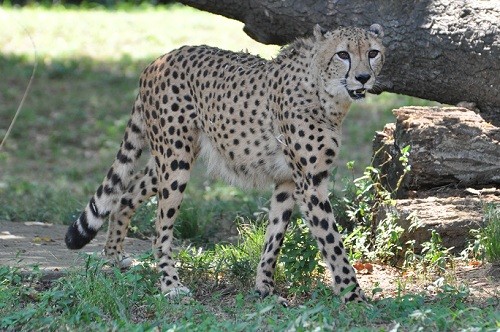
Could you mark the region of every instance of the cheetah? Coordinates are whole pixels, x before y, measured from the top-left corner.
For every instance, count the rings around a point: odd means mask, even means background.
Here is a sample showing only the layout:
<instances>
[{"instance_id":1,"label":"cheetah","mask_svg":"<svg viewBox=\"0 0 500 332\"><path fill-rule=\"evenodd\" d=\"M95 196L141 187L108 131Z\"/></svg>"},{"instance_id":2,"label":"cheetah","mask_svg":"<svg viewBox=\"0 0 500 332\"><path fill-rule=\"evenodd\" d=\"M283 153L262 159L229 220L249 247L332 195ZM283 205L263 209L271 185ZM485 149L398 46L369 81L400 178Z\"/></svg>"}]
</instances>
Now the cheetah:
<instances>
[{"instance_id":1,"label":"cheetah","mask_svg":"<svg viewBox=\"0 0 500 332\"><path fill-rule=\"evenodd\" d=\"M127 257L123 250L123 243L134 209L153 195L157 196L156 236L153 242L153 250L160 272L161 292L168 296L190 292L179 280L172 253L173 227L194 162L199 156L205 160L208 173L222 178L231 184L249 188L263 188L274 184L264 246L256 274L255 290L262 297L275 293L274 274L278 257L293 208L297 204L306 221L331 274L333 291L345 301L366 301L365 295L358 283L354 269L349 262L339 233L328 197L328 179L341 143L341 124L352 102L364 98L367 90L373 89L384 61L383 28L374 23L368 30L348 26L328 32L316 24L310 37L299 39L282 49L274 59L268 60L246 53L237 53L207 46L185 46L159 57L143 71L139 81L140 88L116 158L103 181L77 220L69 226L65 239L68 249L80 249L92 240L105 221L109 219L108 236L104 253L110 258L127 266ZM146 166L137 173L138 161L145 148L150 154Z\"/></svg>"}]
</instances>

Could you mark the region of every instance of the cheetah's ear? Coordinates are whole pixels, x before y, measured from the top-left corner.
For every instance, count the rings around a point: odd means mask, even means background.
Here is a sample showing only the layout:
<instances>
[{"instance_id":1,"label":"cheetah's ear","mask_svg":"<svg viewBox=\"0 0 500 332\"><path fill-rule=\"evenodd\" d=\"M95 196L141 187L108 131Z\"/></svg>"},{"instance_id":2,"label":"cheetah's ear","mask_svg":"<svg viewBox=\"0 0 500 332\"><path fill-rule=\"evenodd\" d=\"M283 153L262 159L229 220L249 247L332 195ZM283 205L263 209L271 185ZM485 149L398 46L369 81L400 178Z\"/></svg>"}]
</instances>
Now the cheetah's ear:
<instances>
[{"instance_id":1,"label":"cheetah's ear","mask_svg":"<svg viewBox=\"0 0 500 332\"><path fill-rule=\"evenodd\" d=\"M369 33L370 32L379 38L383 38L384 34L384 32L382 26L378 24L372 24L369 29Z\"/></svg>"},{"instance_id":2,"label":"cheetah's ear","mask_svg":"<svg viewBox=\"0 0 500 332\"><path fill-rule=\"evenodd\" d=\"M329 31L323 28L318 24L317 23L314 27L313 33L316 40L319 41L324 40L325 38L325 36L328 32Z\"/></svg>"}]
</instances>

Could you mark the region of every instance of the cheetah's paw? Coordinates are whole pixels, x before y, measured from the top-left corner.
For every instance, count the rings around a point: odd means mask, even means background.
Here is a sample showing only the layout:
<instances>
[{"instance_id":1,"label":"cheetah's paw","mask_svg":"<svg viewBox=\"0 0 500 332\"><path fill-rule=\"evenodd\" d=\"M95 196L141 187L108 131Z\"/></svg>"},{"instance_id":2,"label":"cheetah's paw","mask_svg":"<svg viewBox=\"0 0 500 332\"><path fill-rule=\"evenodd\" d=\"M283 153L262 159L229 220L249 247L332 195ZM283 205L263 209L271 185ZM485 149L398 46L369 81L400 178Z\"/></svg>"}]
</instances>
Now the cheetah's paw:
<instances>
[{"instance_id":1,"label":"cheetah's paw","mask_svg":"<svg viewBox=\"0 0 500 332\"><path fill-rule=\"evenodd\" d=\"M121 257L121 259L116 260L116 265L121 269L126 269L130 267L134 264L135 260L130 257L131 256L125 255Z\"/></svg>"},{"instance_id":2,"label":"cheetah's paw","mask_svg":"<svg viewBox=\"0 0 500 332\"><path fill-rule=\"evenodd\" d=\"M179 287L174 287L170 289L164 294L166 298L174 299L184 297L191 297L192 295L191 291L187 287L183 286L177 286Z\"/></svg>"},{"instance_id":3,"label":"cheetah's paw","mask_svg":"<svg viewBox=\"0 0 500 332\"><path fill-rule=\"evenodd\" d=\"M101 254L107 261L107 263L111 265L119 268L123 270L127 269L133 265L136 261L130 257L130 256L125 253L114 255L108 255L104 249L101 253Z\"/></svg>"}]
</instances>

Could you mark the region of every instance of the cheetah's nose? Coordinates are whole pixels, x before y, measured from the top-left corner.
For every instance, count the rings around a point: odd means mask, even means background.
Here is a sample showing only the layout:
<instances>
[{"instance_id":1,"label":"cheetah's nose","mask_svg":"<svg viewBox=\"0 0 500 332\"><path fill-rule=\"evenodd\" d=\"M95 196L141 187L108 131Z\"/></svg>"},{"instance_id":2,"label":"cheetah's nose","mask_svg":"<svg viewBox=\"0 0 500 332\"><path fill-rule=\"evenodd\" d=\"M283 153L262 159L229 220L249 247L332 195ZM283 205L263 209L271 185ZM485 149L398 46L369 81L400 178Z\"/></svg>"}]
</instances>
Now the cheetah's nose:
<instances>
[{"instance_id":1,"label":"cheetah's nose","mask_svg":"<svg viewBox=\"0 0 500 332\"><path fill-rule=\"evenodd\" d=\"M371 75L367 74L362 74L355 76L356 80L363 84L365 84L371 77Z\"/></svg>"}]
</instances>

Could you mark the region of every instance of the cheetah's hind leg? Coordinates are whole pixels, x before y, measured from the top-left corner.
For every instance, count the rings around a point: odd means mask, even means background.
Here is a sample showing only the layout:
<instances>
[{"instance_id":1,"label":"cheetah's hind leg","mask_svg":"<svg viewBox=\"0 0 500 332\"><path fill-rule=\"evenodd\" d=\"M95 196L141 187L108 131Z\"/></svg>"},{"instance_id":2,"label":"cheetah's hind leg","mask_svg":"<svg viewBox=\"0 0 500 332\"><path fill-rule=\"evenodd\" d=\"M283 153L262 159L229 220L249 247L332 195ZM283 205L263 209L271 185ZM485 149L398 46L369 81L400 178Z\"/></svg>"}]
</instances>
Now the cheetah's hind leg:
<instances>
[{"instance_id":1,"label":"cheetah's hind leg","mask_svg":"<svg viewBox=\"0 0 500 332\"><path fill-rule=\"evenodd\" d=\"M117 209L112 211L110 215L107 239L104 250L105 257L115 265L123 269L130 267L133 263L133 259L124 251L124 241L127 234L131 219L135 211L140 205L146 201L157 192L157 178L155 168L154 159L150 158L147 164L143 170L135 175L130 182L125 192L120 199L120 203L116 205Z\"/></svg>"}]
</instances>

